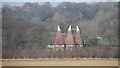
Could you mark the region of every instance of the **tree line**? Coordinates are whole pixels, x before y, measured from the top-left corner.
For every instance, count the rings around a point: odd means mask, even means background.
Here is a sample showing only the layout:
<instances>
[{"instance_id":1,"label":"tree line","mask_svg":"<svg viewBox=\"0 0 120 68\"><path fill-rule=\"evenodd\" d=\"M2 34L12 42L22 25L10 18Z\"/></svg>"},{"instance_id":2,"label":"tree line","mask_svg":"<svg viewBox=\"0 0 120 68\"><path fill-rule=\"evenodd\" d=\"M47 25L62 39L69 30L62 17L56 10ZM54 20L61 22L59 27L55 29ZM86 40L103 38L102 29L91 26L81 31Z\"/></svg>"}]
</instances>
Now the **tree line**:
<instances>
[{"instance_id":1,"label":"tree line","mask_svg":"<svg viewBox=\"0 0 120 68\"><path fill-rule=\"evenodd\" d=\"M51 43L51 38L55 38L56 28L57 25L61 25L60 26L62 30L62 33L67 33L68 26L72 24L72 28L75 28L76 24L77 25L80 27L83 40L85 40L86 44L86 46L98 46L98 41L100 44L100 46L118 46L118 26L117 28L118 22L117 23L118 19L118 3L113 2L101 3L99 2L98 4L97 2L93 3L83 3L65 2L59 3L58 5L54 6L50 5L52 4L48 2L43 3L45 4L33 3L26 3L22 6L15 6L11 7L8 5L3 5L2 10L2 41L3 39L2 46L3 44L3 49L19 49L30 48L34 49L39 48L45 48L46 46L47 45ZM97 37L102 37L102 40L97 39Z\"/></svg>"}]
</instances>

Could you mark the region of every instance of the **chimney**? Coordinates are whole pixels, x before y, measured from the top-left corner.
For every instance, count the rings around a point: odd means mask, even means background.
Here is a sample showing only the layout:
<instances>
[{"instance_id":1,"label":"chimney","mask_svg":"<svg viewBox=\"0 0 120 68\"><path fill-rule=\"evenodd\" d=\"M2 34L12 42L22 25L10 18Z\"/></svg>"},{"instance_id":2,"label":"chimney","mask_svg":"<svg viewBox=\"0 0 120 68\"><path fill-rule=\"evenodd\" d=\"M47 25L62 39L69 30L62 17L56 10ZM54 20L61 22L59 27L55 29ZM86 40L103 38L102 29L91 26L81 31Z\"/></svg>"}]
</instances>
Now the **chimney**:
<instances>
[{"instance_id":1,"label":"chimney","mask_svg":"<svg viewBox=\"0 0 120 68\"><path fill-rule=\"evenodd\" d=\"M59 24L57 27L57 31L61 31L60 26L59 28Z\"/></svg>"}]
</instances>

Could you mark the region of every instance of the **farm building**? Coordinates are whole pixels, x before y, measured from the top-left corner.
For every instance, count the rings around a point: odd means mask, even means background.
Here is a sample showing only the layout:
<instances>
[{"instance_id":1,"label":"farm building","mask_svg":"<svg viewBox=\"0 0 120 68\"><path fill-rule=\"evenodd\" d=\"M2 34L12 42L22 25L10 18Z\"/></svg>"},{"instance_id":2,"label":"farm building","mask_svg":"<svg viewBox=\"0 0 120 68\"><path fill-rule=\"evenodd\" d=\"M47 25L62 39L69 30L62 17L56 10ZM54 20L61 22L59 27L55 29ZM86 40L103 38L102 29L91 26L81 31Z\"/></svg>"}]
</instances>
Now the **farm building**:
<instances>
[{"instance_id":1,"label":"farm building","mask_svg":"<svg viewBox=\"0 0 120 68\"><path fill-rule=\"evenodd\" d=\"M70 48L79 47L83 46L82 38L81 35L80 30L78 26L76 26L76 31L75 29L76 32L74 36L73 37L72 29L71 25L69 26L68 31L64 39L62 36L62 34L60 26L58 24L57 29L56 36L54 40L54 44L46 46L49 48L53 48L51 49L58 48L63 48L61 49L66 48Z\"/></svg>"}]
</instances>

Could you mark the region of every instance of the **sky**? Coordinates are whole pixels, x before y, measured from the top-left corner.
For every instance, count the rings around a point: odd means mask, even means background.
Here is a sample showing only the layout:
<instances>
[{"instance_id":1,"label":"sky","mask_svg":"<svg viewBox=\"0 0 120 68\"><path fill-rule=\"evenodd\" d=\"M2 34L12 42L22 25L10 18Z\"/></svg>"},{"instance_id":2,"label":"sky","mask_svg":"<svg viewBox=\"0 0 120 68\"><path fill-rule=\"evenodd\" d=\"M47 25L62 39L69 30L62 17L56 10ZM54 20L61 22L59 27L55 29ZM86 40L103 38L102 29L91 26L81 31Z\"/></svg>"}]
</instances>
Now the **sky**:
<instances>
[{"instance_id":1,"label":"sky","mask_svg":"<svg viewBox=\"0 0 120 68\"><path fill-rule=\"evenodd\" d=\"M3 2L2 5L10 5L11 7L14 6L21 6L25 4L27 2ZM55 6L59 4L59 2L50 2L52 6ZM37 2L35 3L43 4L46 2ZM32 3L33 3L33 2L32 1Z\"/></svg>"},{"instance_id":2,"label":"sky","mask_svg":"<svg viewBox=\"0 0 120 68\"><path fill-rule=\"evenodd\" d=\"M2 2L118 2L120 0L2 0Z\"/></svg>"},{"instance_id":3,"label":"sky","mask_svg":"<svg viewBox=\"0 0 120 68\"><path fill-rule=\"evenodd\" d=\"M89 2L87 3L92 2L118 2L120 0L2 0L0 3L0 7L3 5L18 6L22 6L25 2L39 2L39 4L43 4L45 2L51 2L51 5L54 6L55 6L61 2ZM2 2L2 3L1 4L1 2Z\"/></svg>"}]
</instances>

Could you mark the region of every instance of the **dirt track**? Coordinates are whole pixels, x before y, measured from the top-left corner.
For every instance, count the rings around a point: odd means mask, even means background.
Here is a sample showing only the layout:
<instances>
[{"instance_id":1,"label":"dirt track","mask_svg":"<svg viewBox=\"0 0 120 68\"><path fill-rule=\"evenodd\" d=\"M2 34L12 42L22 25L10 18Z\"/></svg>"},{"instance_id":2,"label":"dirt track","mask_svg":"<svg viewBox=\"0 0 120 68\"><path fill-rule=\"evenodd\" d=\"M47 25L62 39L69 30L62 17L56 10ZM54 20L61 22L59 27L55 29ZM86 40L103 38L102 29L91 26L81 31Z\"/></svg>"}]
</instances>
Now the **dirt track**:
<instances>
[{"instance_id":1,"label":"dirt track","mask_svg":"<svg viewBox=\"0 0 120 68\"><path fill-rule=\"evenodd\" d=\"M50 61L46 60L42 61L38 60L3 60L3 61L2 65L5 66L118 66L118 60L116 59L95 59L89 60L91 59L84 59L86 60L80 59L82 60L48 60Z\"/></svg>"}]
</instances>

